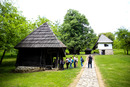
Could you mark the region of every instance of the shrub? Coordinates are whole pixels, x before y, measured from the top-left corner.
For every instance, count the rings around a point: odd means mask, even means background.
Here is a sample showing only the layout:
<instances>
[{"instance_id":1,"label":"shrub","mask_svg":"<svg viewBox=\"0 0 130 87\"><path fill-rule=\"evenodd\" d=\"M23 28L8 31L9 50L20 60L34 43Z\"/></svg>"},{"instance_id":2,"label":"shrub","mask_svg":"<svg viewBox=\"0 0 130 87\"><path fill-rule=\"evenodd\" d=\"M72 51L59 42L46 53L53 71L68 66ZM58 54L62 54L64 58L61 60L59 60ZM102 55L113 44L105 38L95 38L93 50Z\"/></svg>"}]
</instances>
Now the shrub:
<instances>
[{"instance_id":1,"label":"shrub","mask_svg":"<svg viewBox=\"0 0 130 87\"><path fill-rule=\"evenodd\" d=\"M91 53L91 54L96 53L100 54L99 53L99 50L97 48L96 50L92 50Z\"/></svg>"},{"instance_id":2,"label":"shrub","mask_svg":"<svg viewBox=\"0 0 130 87\"><path fill-rule=\"evenodd\" d=\"M65 51L67 55L69 54L69 50L67 48Z\"/></svg>"}]
</instances>

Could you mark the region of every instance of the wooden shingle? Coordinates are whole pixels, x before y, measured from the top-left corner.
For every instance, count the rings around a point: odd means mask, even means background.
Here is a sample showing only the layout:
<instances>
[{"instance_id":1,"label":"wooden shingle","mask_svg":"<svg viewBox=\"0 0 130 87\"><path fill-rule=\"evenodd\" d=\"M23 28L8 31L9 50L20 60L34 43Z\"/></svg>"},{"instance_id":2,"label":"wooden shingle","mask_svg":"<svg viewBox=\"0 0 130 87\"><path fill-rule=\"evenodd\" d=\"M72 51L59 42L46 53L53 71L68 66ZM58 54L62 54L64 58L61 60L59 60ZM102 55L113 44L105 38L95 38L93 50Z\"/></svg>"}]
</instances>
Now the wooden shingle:
<instances>
[{"instance_id":1,"label":"wooden shingle","mask_svg":"<svg viewBox=\"0 0 130 87\"><path fill-rule=\"evenodd\" d=\"M48 24L49 23L45 23L39 27L30 34L28 36L15 46L16 49L23 48L66 48L66 46L60 41L59 41L53 32L50 28Z\"/></svg>"},{"instance_id":2,"label":"wooden shingle","mask_svg":"<svg viewBox=\"0 0 130 87\"><path fill-rule=\"evenodd\" d=\"M109 39L109 38L102 34L99 38L97 42L99 43L102 42L108 42L112 43L113 41Z\"/></svg>"}]
</instances>

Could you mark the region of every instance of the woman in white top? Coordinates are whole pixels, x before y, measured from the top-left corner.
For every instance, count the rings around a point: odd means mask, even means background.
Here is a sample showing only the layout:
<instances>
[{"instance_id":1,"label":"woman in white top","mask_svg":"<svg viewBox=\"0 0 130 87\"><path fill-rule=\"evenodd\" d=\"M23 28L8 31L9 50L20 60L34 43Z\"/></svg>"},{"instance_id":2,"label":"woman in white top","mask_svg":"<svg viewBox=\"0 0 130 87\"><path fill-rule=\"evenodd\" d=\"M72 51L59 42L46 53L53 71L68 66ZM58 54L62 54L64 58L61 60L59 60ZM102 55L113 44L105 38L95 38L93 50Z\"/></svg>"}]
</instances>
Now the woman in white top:
<instances>
[{"instance_id":1,"label":"woman in white top","mask_svg":"<svg viewBox=\"0 0 130 87\"><path fill-rule=\"evenodd\" d=\"M76 58L76 67L78 67L78 55Z\"/></svg>"}]
</instances>

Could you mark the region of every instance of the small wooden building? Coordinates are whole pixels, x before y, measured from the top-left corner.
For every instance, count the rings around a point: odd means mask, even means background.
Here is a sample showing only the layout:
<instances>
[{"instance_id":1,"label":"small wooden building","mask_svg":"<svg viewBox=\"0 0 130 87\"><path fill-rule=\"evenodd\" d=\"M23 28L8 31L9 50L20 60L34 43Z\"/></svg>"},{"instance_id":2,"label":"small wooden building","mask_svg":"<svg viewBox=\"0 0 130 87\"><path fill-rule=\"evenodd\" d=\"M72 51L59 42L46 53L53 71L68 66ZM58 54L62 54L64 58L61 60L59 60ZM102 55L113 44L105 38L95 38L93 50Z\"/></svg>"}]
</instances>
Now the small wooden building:
<instances>
[{"instance_id":1,"label":"small wooden building","mask_svg":"<svg viewBox=\"0 0 130 87\"><path fill-rule=\"evenodd\" d=\"M88 48L85 50L85 54L91 54L91 52L92 50Z\"/></svg>"},{"instance_id":2,"label":"small wooden building","mask_svg":"<svg viewBox=\"0 0 130 87\"><path fill-rule=\"evenodd\" d=\"M73 48L74 49L69 49L69 54L78 54L79 55L80 54L80 50L76 50Z\"/></svg>"},{"instance_id":3,"label":"small wooden building","mask_svg":"<svg viewBox=\"0 0 130 87\"><path fill-rule=\"evenodd\" d=\"M58 62L59 64L58 60L63 59L63 56L64 58L66 54L65 52L66 46L60 41L59 41L53 32L50 28L48 24L49 23L45 23L39 27L35 30L19 43L14 47L19 50L17 57L16 66L23 66L44 67L49 66L58 67Z\"/></svg>"},{"instance_id":4,"label":"small wooden building","mask_svg":"<svg viewBox=\"0 0 130 87\"><path fill-rule=\"evenodd\" d=\"M113 41L109 39L109 38L102 34L99 38L96 44L93 49L99 49L99 54L102 55L113 55L113 50L112 45Z\"/></svg>"}]
</instances>

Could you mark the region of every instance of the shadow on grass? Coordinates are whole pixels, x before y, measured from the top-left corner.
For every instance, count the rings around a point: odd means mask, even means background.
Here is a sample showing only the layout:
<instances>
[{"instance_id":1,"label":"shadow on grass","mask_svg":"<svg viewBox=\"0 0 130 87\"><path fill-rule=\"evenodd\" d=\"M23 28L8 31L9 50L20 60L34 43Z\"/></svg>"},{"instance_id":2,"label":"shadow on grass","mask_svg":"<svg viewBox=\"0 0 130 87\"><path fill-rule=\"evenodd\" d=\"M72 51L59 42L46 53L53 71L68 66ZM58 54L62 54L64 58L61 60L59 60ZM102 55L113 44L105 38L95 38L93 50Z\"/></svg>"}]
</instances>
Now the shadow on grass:
<instances>
[{"instance_id":1,"label":"shadow on grass","mask_svg":"<svg viewBox=\"0 0 130 87\"><path fill-rule=\"evenodd\" d=\"M0 66L0 73L7 73L12 72L10 71L15 69L16 58L16 55L11 56L7 55L6 55L3 60L1 65Z\"/></svg>"},{"instance_id":2,"label":"shadow on grass","mask_svg":"<svg viewBox=\"0 0 130 87\"><path fill-rule=\"evenodd\" d=\"M13 56L5 56L1 65L0 66L0 84L1 82L0 87L10 87L10 83L11 84L15 85L17 83L11 83L11 81L15 81L13 80L17 79L21 81L20 79L23 78L28 78L30 75L22 73L14 73L15 66L16 60L16 56L15 55Z\"/></svg>"},{"instance_id":3,"label":"shadow on grass","mask_svg":"<svg viewBox=\"0 0 130 87\"><path fill-rule=\"evenodd\" d=\"M12 58L16 58L18 56L16 55L5 55L4 58L7 59ZM2 56L3 55L0 55L0 59Z\"/></svg>"}]
</instances>

